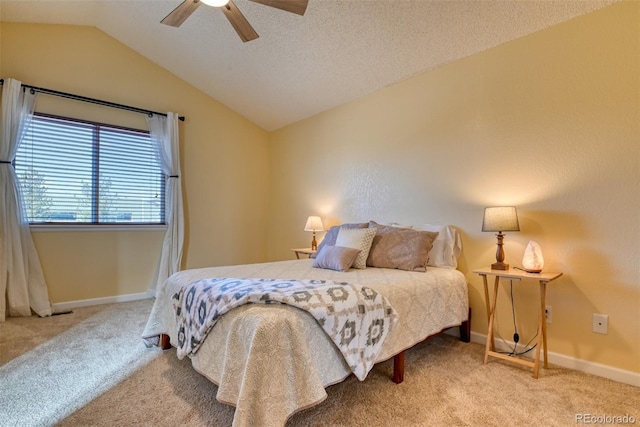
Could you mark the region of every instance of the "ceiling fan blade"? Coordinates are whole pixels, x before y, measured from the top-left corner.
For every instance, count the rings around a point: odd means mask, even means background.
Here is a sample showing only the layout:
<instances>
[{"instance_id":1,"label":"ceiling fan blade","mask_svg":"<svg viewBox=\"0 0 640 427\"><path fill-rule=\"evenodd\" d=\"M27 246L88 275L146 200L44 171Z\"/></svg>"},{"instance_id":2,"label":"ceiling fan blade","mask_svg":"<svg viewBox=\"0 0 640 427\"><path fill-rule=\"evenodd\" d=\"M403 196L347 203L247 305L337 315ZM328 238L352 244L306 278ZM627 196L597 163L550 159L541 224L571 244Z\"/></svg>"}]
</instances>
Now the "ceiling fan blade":
<instances>
[{"instance_id":1,"label":"ceiling fan blade","mask_svg":"<svg viewBox=\"0 0 640 427\"><path fill-rule=\"evenodd\" d=\"M199 0L185 0L178 6L168 15L160 22L163 24L178 27L197 9L200 4Z\"/></svg>"},{"instance_id":2,"label":"ceiling fan blade","mask_svg":"<svg viewBox=\"0 0 640 427\"><path fill-rule=\"evenodd\" d=\"M242 40L244 42L253 40L260 37L243 15L233 2L234 1L230 0L228 4L222 7L223 12Z\"/></svg>"},{"instance_id":3,"label":"ceiling fan blade","mask_svg":"<svg viewBox=\"0 0 640 427\"><path fill-rule=\"evenodd\" d=\"M276 8L293 13L303 16L305 12L308 4L308 0L249 0L251 1Z\"/></svg>"}]
</instances>

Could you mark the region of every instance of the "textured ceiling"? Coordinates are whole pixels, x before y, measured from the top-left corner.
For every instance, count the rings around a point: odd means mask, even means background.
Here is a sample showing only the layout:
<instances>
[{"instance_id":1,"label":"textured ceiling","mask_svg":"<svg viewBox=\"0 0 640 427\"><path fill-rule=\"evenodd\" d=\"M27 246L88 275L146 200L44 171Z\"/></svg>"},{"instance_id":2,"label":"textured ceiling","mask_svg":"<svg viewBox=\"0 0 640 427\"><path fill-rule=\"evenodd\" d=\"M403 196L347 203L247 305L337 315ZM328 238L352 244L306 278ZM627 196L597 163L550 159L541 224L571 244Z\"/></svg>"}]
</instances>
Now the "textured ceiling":
<instances>
[{"instance_id":1,"label":"textured ceiling","mask_svg":"<svg viewBox=\"0 0 640 427\"><path fill-rule=\"evenodd\" d=\"M179 29L159 23L181 0L160 1L156 0L0 0L0 21L87 25L96 27L183 79L265 129L273 130L342 104L423 72L614 3L621 0L442 0L310 0L306 15L300 16L245 0L233 0L260 35L259 39L243 44L220 10L202 4Z\"/></svg>"}]
</instances>

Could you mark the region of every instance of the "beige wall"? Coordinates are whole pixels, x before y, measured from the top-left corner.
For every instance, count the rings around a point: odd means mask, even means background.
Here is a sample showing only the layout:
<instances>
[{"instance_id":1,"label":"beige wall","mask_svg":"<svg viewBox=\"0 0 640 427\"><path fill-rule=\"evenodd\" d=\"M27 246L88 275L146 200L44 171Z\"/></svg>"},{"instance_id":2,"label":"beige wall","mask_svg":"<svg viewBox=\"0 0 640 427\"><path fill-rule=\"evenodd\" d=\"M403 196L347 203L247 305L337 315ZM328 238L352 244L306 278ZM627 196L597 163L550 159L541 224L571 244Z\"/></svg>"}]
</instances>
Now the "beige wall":
<instances>
[{"instance_id":1,"label":"beige wall","mask_svg":"<svg viewBox=\"0 0 640 427\"><path fill-rule=\"evenodd\" d=\"M328 226L343 222L373 220L409 224L450 223L462 231L464 247L459 269L467 275L474 316L472 330L486 334L486 319L481 280L470 271L495 261L495 236L480 231L484 206L511 204L518 206L521 232L506 235L506 261L519 266L527 242L534 238L543 248L547 271L562 271L565 275L548 287L547 304L553 307L553 323L548 326L549 351L640 373L640 62L639 2L625 2L562 24L412 78L364 98L277 131L270 136L270 167L274 171L269 192L271 197L269 255L272 260L291 258L290 247L309 246L310 235L302 230L307 215L320 214ZM535 334L537 294L536 283L514 283L520 336L526 341ZM504 338L511 341L513 332L506 287L500 290L499 330ZM592 333L592 313L609 314L609 335Z\"/></svg>"},{"instance_id":2,"label":"beige wall","mask_svg":"<svg viewBox=\"0 0 640 427\"><path fill-rule=\"evenodd\" d=\"M187 268L264 261L266 252L267 191L269 182L267 132L95 28L57 25L38 25L3 23L0 29L0 76L15 78L28 84L158 111L173 111L187 117L180 129L183 188L186 201L187 235L183 266ZM164 233L160 231L98 232L33 232L34 240L40 255L52 302L65 302L145 292L151 283ZM37 111L74 116L147 129L144 116L89 104L43 95L38 100Z\"/></svg>"}]
</instances>

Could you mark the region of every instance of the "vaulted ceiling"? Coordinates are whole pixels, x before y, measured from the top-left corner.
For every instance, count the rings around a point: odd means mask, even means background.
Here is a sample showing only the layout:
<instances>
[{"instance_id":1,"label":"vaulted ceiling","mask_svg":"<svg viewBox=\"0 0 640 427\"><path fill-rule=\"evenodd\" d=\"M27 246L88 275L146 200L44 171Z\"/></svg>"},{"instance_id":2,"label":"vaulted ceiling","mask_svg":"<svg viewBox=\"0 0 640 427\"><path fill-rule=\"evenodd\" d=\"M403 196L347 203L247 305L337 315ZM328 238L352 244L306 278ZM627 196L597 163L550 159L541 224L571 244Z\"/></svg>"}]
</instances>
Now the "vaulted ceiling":
<instances>
[{"instance_id":1,"label":"vaulted ceiling","mask_svg":"<svg viewBox=\"0 0 640 427\"><path fill-rule=\"evenodd\" d=\"M358 98L418 74L620 1L614 0L310 0L305 15L300 16L246 0L233 0L260 36L257 40L243 43L220 9L202 5L178 28L159 24L182 0L65 0L0 0L0 20L8 22L48 23L94 26L138 52L267 130L273 130Z\"/></svg>"}]
</instances>

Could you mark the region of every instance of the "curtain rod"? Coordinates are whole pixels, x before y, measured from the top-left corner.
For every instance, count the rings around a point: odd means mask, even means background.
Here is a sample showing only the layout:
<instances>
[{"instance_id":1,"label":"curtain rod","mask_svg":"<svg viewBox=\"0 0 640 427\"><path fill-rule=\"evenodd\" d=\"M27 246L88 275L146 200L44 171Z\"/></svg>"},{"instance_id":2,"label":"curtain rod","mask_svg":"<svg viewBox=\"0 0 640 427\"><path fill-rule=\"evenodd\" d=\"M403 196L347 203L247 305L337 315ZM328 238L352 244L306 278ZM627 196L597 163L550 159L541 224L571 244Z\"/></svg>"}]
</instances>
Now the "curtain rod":
<instances>
[{"instance_id":1,"label":"curtain rod","mask_svg":"<svg viewBox=\"0 0 640 427\"><path fill-rule=\"evenodd\" d=\"M22 88L27 88L37 92L61 97L110 107L151 115L155 114L167 117L167 114L125 105L96 99L73 94L58 91L24 84L22 84ZM180 121L184 121L186 117L182 116L178 116ZM4 85L4 79L0 79L0 86Z\"/></svg>"}]
</instances>

